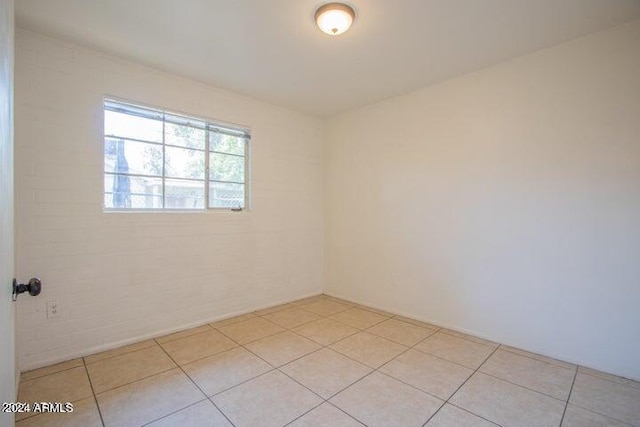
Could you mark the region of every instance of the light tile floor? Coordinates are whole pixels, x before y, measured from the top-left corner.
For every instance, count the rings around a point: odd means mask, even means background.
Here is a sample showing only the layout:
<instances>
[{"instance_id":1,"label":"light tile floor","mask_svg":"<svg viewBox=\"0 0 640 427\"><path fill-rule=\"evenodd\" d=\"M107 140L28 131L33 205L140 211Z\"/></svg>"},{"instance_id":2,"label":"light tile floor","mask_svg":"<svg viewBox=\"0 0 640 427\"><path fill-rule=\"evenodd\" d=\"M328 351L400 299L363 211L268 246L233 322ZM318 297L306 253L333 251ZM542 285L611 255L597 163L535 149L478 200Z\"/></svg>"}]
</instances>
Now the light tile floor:
<instances>
[{"instance_id":1,"label":"light tile floor","mask_svg":"<svg viewBox=\"0 0 640 427\"><path fill-rule=\"evenodd\" d=\"M21 374L19 401L74 402L75 412L63 414L17 414L17 426L193 426L425 426L434 427L545 426L583 427L598 426L640 426L640 383L614 376L322 295L264 310Z\"/></svg>"}]
</instances>

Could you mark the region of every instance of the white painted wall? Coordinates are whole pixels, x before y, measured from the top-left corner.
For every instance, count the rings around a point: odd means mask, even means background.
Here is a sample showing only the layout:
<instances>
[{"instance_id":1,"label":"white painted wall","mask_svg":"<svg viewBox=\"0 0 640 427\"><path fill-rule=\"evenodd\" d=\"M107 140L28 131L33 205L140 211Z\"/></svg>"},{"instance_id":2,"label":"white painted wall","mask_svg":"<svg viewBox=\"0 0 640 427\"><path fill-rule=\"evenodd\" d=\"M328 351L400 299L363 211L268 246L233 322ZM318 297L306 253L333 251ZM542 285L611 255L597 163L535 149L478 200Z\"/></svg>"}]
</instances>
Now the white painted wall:
<instances>
[{"instance_id":1,"label":"white painted wall","mask_svg":"<svg viewBox=\"0 0 640 427\"><path fill-rule=\"evenodd\" d=\"M27 369L237 313L322 292L322 138L323 124L320 120L24 31L18 31L16 38L16 135L17 273L19 277L41 276L44 282L41 297L20 299L18 307L18 327L22 370ZM135 213L102 213L102 98L105 94L218 120L250 126L252 130L252 174L253 210L247 213ZM63 313L59 319L47 319L45 305L50 298L58 299Z\"/></svg>"},{"instance_id":2,"label":"white painted wall","mask_svg":"<svg viewBox=\"0 0 640 427\"><path fill-rule=\"evenodd\" d=\"M640 20L623 26L548 49L412 93L337 116L327 123L325 159L325 285L328 293L472 333L512 345L640 380Z\"/></svg>"},{"instance_id":3,"label":"white painted wall","mask_svg":"<svg viewBox=\"0 0 640 427\"><path fill-rule=\"evenodd\" d=\"M0 402L8 402L15 401L17 394L17 386L14 319L15 321L15 312L11 294L11 285L14 274L14 233L13 158L13 83L14 61L14 0L0 0ZM0 412L0 426L14 426L14 414Z\"/></svg>"}]
</instances>

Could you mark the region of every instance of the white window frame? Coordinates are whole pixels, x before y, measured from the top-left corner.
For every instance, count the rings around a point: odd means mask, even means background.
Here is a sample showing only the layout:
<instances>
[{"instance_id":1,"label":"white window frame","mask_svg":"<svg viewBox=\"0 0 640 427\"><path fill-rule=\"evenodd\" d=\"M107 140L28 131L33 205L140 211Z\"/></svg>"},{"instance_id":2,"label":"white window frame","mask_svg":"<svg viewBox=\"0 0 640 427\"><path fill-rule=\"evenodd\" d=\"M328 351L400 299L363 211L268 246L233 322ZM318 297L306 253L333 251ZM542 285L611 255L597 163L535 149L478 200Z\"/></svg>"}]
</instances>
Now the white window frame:
<instances>
[{"instance_id":1,"label":"white window frame","mask_svg":"<svg viewBox=\"0 0 640 427\"><path fill-rule=\"evenodd\" d=\"M201 212L249 212L251 207L251 131L249 127L211 119L148 105L111 96L105 96L102 103L103 123L102 133L103 137L102 164L102 203L104 212L134 213L139 212L184 212L188 213ZM189 150L200 151L204 152L205 158L204 184L205 188L204 208L137 208L107 207L105 203L105 176L112 173L106 171L104 150L106 145L107 138L117 138L162 146L163 158L162 176L147 176L162 180L162 190L163 207L165 203L165 180L170 179L182 179L166 176L165 165L165 147L186 148L165 143L164 123L174 123L165 119L166 115L181 117L187 121L192 120L206 123L203 129L205 133L205 145L203 149L188 148ZM104 112L108 109L106 104L117 104L123 106L122 111L126 113L127 107L140 110L145 110L149 112L149 118L153 115L161 115L163 124L163 139L162 143L106 134L104 127ZM210 169L209 160L212 153L227 155L232 155L244 158L244 183L228 181L218 181L210 179ZM244 185L244 206L238 208L216 207L210 207L210 182L217 182ZM214 131L244 138L244 156L238 154L210 151L210 132ZM147 177L146 175L132 174L124 174L129 176ZM116 109L108 108L112 111Z\"/></svg>"}]
</instances>

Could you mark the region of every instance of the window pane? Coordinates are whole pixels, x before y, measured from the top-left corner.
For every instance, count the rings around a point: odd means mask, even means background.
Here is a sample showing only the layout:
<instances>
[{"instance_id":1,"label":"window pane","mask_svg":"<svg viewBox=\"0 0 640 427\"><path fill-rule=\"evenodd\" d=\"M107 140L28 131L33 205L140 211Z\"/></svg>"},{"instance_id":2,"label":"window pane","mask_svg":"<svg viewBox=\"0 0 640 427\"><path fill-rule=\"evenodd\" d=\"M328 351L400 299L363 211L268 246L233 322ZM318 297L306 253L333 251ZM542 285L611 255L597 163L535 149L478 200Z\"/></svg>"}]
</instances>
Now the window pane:
<instances>
[{"instance_id":1,"label":"window pane","mask_svg":"<svg viewBox=\"0 0 640 427\"><path fill-rule=\"evenodd\" d=\"M210 153L209 170L210 168L210 179L217 181L228 181L244 183L245 171L245 158L232 155L228 155L215 153Z\"/></svg>"},{"instance_id":2,"label":"window pane","mask_svg":"<svg viewBox=\"0 0 640 427\"><path fill-rule=\"evenodd\" d=\"M245 138L233 136L215 132L216 131L210 131L210 150L219 152L226 153L241 155L245 155Z\"/></svg>"},{"instance_id":3,"label":"window pane","mask_svg":"<svg viewBox=\"0 0 640 427\"><path fill-rule=\"evenodd\" d=\"M205 152L166 146L165 151L165 173L167 177L202 179L204 180L205 176Z\"/></svg>"},{"instance_id":4,"label":"window pane","mask_svg":"<svg viewBox=\"0 0 640 427\"><path fill-rule=\"evenodd\" d=\"M205 132L203 129L199 129L189 126L185 126L172 123L165 123L165 130L166 133L165 138L166 144L181 146L182 147L205 150Z\"/></svg>"},{"instance_id":5,"label":"window pane","mask_svg":"<svg viewBox=\"0 0 640 427\"><path fill-rule=\"evenodd\" d=\"M107 110L105 112L104 129L105 135L125 137L134 139L138 139L146 141L162 143L163 137L163 125L162 121L145 118Z\"/></svg>"},{"instance_id":6,"label":"window pane","mask_svg":"<svg viewBox=\"0 0 640 427\"><path fill-rule=\"evenodd\" d=\"M162 208L162 178L133 177L125 175L104 174L104 202L106 208L127 209L153 209Z\"/></svg>"},{"instance_id":7,"label":"window pane","mask_svg":"<svg viewBox=\"0 0 640 427\"><path fill-rule=\"evenodd\" d=\"M247 130L214 123L207 120L168 112L158 109L104 99L104 204L106 209L183 209L228 208L244 207L246 190L245 176L249 137ZM206 206L207 196L211 196L210 206Z\"/></svg>"},{"instance_id":8,"label":"window pane","mask_svg":"<svg viewBox=\"0 0 640 427\"><path fill-rule=\"evenodd\" d=\"M162 146L158 145L120 139L105 138L104 157L105 172L162 176Z\"/></svg>"},{"instance_id":9,"label":"window pane","mask_svg":"<svg viewBox=\"0 0 640 427\"><path fill-rule=\"evenodd\" d=\"M170 209L203 209L205 202L205 185L204 181L199 182L197 181L175 180L167 179L165 182L165 208Z\"/></svg>"},{"instance_id":10,"label":"window pane","mask_svg":"<svg viewBox=\"0 0 640 427\"><path fill-rule=\"evenodd\" d=\"M244 194L245 188L244 184L238 184L214 182L209 182L209 207L214 208L232 208L245 207L245 196Z\"/></svg>"}]
</instances>

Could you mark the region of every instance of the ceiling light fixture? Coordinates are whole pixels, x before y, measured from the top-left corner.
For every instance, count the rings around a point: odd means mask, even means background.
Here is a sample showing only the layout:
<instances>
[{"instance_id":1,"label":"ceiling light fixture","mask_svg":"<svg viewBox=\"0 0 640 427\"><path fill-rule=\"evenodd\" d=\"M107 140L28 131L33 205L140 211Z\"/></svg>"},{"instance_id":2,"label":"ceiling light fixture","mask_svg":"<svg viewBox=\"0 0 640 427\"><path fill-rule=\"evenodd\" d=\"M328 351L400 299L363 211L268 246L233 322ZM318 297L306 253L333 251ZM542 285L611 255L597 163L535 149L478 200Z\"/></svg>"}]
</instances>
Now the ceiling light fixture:
<instances>
[{"instance_id":1,"label":"ceiling light fixture","mask_svg":"<svg viewBox=\"0 0 640 427\"><path fill-rule=\"evenodd\" d=\"M331 35L338 35L347 31L352 24L355 18L355 13L354 9L347 5L342 3L329 3L321 6L316 10L315 19L318 26L324 33Z\"/></svg>"}]
</instances>

